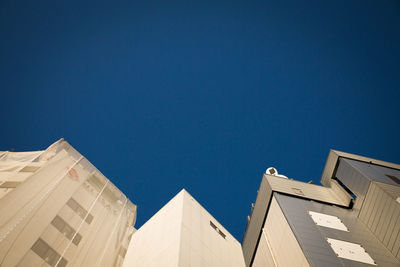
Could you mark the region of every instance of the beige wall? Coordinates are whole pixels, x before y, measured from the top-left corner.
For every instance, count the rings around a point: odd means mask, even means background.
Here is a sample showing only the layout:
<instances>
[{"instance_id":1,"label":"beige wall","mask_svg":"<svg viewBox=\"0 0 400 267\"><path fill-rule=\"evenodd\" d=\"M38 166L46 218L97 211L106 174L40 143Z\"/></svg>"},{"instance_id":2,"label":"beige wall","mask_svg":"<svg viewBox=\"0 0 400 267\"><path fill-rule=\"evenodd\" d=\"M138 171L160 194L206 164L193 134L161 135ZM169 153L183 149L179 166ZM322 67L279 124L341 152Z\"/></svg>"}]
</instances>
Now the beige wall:
<instances>
[{"instance_id":1,"label":"beige wall","mask_svg":"<svg viewBox=\"0 0 400 267\"><path fill-rule=\"evenodd\" d=\"M16 178L22 169L33 164L35 160L40 162L40 168L34 170L15 188L0 199L0 266L65 266L66 262L70 266L122 266L124 251L127 247L136 216L136 207L110 182L102 174L67 143L61 140L34 159L20 162L19 167L14 169L15 175L0 171L0 180L9 181ZM16 153L10 158L0 157L1 166L7 171L7 162L14 166L18 166L17 161L22 158L27 159Z\"/></svg>"},{"instance_id":2,"label":"beige wall","mask_svg":"<svg viewBox=\"0 0 400 267\"><path fill-rule=\"evenodd\" d=\"M183 190L169 202L147 222L133 235L123 267L140 266L202 266L219 267L223 266L232 267L245 267L240 243L224 228L189 194Z\"/></svg>"},{"instance_id":3,"label":"beige wall","mask_svg":"<svg viewBox=\"0 0 400 267\"><path fill-rule=\"evenodd\" d=\"M265 266L278 266L283 267L302 266L306 267L310 266L287 221L274 196L271 203L267 217L264 226L263 231L254 260L253 265L258 267ZM272 261L274 265L270 265Z\"/></svg>"},{"instance_id":4,"label":"beige wall","mask_svg":"<svg viewBox=\"0 0 400 267\"><path fill-rule=\"evenodd\" d=\"M133 266L152 266L156 267L161 266L178 266L179 258L179 251L183 203L183 194L179 194L171 200L159 211L139 229L133 235L125 258L124 267Z\"/></svg>"},{"instance_id":5,"label":"beige wall","mask_svg":"<svg viewBox=\"0 0 400 267\"><path fill-rule=\"evenodd\" d=\"M271 248L266 237L264 230L263 231L258 246L254 259L252 266L254 267L277 266L276 261L272 253Z\"/></svg>"},{"instance_id":6,"label":"beige wall","mask_svg":"<svg viewBox=\"0 0 400 267\"><path fill-rule=\"evenodd\" d=\"M180 251L180 262L179 266L186 266L235 267L245 267L244 260L240 243L209 213L187 192L183 191L184 200L183 205L183 214L181 238Z\"/></svg>"}]
</instances>

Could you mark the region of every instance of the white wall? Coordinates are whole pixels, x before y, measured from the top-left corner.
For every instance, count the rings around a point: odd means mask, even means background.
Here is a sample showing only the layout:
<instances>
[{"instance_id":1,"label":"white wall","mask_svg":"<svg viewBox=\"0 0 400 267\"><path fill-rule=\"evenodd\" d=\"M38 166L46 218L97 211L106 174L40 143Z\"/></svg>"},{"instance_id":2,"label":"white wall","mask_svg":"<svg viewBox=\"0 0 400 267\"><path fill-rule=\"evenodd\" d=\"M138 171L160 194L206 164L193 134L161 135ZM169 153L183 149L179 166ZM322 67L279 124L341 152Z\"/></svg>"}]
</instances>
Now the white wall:
<instances>
[{"instance_id":1,"label":"white wall","mask_svg":"<svg viewBox=\"0 0 400 267\"><path fill-rule=\"evenodd\" d=\"M221 225L188 193L184 189L169 202L136 232L133 236L126 255L123 267L141 266L171 266L175 267L180 266L200 266L221 267L225 266L234 267L243 267L245 266L240 243ZM225 238L216 230L210 224L210 220L225 236Z\"/></svg>"}]
</instances>

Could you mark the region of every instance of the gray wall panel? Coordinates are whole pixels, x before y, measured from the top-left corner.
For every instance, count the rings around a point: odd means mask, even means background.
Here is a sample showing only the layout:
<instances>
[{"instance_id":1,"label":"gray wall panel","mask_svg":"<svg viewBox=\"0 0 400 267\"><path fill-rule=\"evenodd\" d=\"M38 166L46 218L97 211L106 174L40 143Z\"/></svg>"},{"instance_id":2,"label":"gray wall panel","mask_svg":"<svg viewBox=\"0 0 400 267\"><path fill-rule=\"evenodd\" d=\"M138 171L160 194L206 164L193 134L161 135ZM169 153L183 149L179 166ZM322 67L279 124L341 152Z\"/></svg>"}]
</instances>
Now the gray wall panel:
<instances>
[{"instance_id":1,"label":"gray wall panel","mask_svg":"<svg viewBox=\"0 0 400 267\"><path fill-rule=\"evenodd\" d=\"M371 266L371 265L358 262L337 257L325 239L328 237L355 243L361 244L379 266L399 267L400 263L383 245L357 216L354 211L320 203L275 193L276 198L285 216L305 254L311 266ZM314 222L308 213L309 210L339 217L349 230L349 232L318 226Z\"/></svg>"},{"instance_id":2,"label":"gray wall panel","mask_svg":"<svg viewBox=\"0 0 400 267\"><path fill-rule=\"evenodd\" d=\"M336 173L336 177L358 197L363 196L365 196L369 186L370 179L369 179L361 173L352 165L351 164L348 159L342 159L342 157L339 161L339 165Z\"/></svg>"},{"instance_id":3,"label":"gray wall panel","mask_svg":"<svg viewBox=\"0 0 400 267\"><path fill-rule=\"evenodd\" d=\"M368 163L369 162L363 162L351 159L340 159L340 162L344 161L345 162L349 164L364 176L371 180L378 182L389 184L397 186L400 185L385 175L392 175L400 179L400 170L377 165Z\"/></svg>"}]
</instances>

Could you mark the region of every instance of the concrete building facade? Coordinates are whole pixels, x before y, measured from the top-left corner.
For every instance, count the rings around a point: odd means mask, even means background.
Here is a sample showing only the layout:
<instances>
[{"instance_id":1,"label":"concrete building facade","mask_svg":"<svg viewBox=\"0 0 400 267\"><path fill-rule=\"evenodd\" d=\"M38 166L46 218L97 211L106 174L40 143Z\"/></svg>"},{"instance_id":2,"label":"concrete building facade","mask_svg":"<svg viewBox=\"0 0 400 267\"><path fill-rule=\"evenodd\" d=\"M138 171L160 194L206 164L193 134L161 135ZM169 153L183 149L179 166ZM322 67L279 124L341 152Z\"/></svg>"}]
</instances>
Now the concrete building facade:
<instances>
[{"instance_id":1,"label":"concrete building facade","mask_svg":"<svg viewBox=\"0 0 400 267\"><path fill-rule=\"evenodd\" d=\"M182 190L135 233L132 238L123 267L144 266L148 267L168 266L185 267L183 266L238 267L245 267L240 243L210 214L185 190Z\"/></svg>"},{"instance_id":2,"label":"concrete building facade","mask_svg":"<svg viewBox=\"0 0 400 267\"><path fill-rule=\"evenodd\" d=\"M136 218L136 206L86 159L65 141L61 139L44 151L26 152L0 152L0 266L121 266L126 252Z\"/></svg>"},{"instance_id":3,"label":"concrete building facade","mask_svg":"<svg viewBox=\"0 0 400 267\"><path fill-rule=\"evenodd\" d=\"M248 220L242 245L246 266L369 266L373 265L382 266L400 266L400 179L400 165L385 162L332 150L329 155L321 180L322 186L287 179L273 175L265 174L262 179L253 210Z\"/></svg>"},{"instance_id":4,"label":"concrete building facade","mask_svg":"<svg viewBox=\"0 0 400 267\"><path fill-rule=\"evenodd\" d=\"M400 165L332 150L329 155L322 176L320 185L293 180L279 174L272 167L263 175L241 244L184 189L175 196L137 231L133 228L136 218L136 206L86 159L62 138L44 151L26 152L0 152L0 266L147 266L180 266L240 267L249 266L259 267L270 266L400 266Z\"/></svg>"}]
</instances>

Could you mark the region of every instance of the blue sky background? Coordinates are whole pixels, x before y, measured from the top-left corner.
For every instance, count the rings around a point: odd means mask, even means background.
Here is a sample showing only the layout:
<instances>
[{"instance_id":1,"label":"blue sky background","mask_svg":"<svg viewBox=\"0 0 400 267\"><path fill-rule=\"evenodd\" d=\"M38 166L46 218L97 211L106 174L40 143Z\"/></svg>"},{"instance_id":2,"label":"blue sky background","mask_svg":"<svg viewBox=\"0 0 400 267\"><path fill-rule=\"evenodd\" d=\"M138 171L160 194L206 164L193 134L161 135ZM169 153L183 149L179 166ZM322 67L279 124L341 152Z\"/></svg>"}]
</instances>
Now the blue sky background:
<instances>
[{"instance_id":1,"label":"blue sky background","mask_svg":"<svg viewBox=\"0 0 400 267\"><path fill-rule=\"evenodd\" d=\"M255 200L262 174L268 166L273 166L289 177L305 181L319 181L330 148L394 162L400 163L399 145L400 53L400 1L203 1L196 2L150 1L17 1L1 0L0 5L0 113L1 117L0 150L42 150L63 136L138 205L138 228L184 187L240 241L251 205Z\"/></svg>"}]
</instances>

